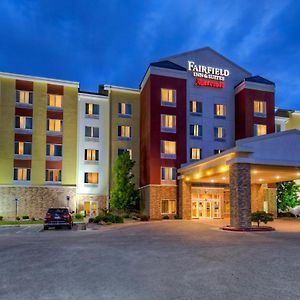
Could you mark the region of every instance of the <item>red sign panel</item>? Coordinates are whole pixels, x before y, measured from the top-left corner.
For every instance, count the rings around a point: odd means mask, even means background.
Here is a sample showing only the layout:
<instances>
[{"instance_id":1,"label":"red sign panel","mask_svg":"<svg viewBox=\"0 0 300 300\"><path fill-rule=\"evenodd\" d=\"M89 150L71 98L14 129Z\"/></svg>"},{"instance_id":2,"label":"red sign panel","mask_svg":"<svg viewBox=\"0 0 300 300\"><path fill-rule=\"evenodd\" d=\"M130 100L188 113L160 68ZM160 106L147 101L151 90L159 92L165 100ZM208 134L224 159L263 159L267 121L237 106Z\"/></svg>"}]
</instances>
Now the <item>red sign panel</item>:
<instances>
[{"instance_id":1,"label":"red sign panel","mask_svg":"<svg viewBox=\"0 0 300 300\"><path fill-rule=\"evenodd\" d=\"M223 81L221 82L216 81L208 80L197 78L195 80L195 86L207 87L218 88L224 88L224 83Z\"/></svg>"}]
</instances>

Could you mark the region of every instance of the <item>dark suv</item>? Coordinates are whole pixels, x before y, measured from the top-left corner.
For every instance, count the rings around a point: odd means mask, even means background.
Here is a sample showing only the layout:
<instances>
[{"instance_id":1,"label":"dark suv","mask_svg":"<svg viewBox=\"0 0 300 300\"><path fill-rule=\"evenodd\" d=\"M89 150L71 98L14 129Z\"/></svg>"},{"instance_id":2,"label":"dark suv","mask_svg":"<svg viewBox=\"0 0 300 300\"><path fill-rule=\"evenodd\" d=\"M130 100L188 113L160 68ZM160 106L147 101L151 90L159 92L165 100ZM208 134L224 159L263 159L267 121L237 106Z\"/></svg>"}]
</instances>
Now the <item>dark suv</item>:
<instances>
[{"instance_id":1,"label":"dark suv","mask_svg":"<svg viewBox=\"0 0 300 300\"><path fill-rule=\"evenodd\" d=\"M71 213L68 208L64 207L59 207L61 208L49 208L46 214L44 221L44 230L48 230L49 227L61 227L63 226L69 228L67 229L72 229L73 223L73 219Z\"/></svg>"}]
</instances>

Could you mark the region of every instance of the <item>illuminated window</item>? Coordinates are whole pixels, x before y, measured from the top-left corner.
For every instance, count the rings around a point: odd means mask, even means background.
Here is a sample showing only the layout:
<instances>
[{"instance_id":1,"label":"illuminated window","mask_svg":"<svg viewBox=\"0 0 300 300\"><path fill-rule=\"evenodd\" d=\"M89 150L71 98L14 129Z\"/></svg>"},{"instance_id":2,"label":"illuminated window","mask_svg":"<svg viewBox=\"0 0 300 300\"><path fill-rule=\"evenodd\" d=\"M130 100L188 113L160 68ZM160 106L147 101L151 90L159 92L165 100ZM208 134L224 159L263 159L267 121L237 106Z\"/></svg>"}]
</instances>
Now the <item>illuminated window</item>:
<instances>
[{"instance_id":1,"label":"illuminated window","mask_svg":"<svg viewBox=\"0 0 300 300\"><path fill-rule=\"evenodd\" d=\"M118 103L118 113L120 116L129 117L132 115L132 105L129 103Z\"/></svg>"},{"instance_id":2,"label":"illuminated window","mask_svg":"<svg viewBox=\"0 0 300 300\"><path fill-rule=\"evenodd\" d=\"M201 138L202 136L202 126L198 124L191 124L190 127L190 136L192 137Z\"/></svg>"},{"instance_id":3,"label":"illuminated window","mask_svg":"<svg viewBox=\"0 0 300 300\"><path fill-rule=\"evenodd\" d=\"M31 169L27 168L14 168L14 180L19 181L30 181L31 173Z\"/></svg>"},{"instance_id":4,"label":"illuminated window","mask_svg":"<svg viewBox=\"0 0 300 300\"><path fill-rule=\"evenodd\" d=\"M166 132L176 132L176 116L172 115L168 115L162 114L161 117L161 131Z\"/></svg>"},{"instance_id":5,"label":"illuminated window","mask_svg":"<svg viewBox=\"0 0 300 300\"><path fill-rule=\"evenodd\" d=\"M225 138L225 128L221 127L215 127L214 130L214 138L218 140L224 140Z\"/></svg>"},{"instance_id":6,"label":"illuminated window","mask_svg":"<svg viewBox=\"0 0 300 300\"><path fill-rule=\"evenodd\" d=\"M129 126L124 125L120 125L119 127L118 125L118 137L122 139L131 139L132 133L131 127Z\"/></svg>"},{"instance_id":7,"label":"illuminated window","mask_svg":"<svg viewBox=\"0 0 300 300\"><path fill-rule=\"evenodd\" d=\"M118 151L118 156L120 156L124 154L124 152L129 152L130 159L132 159L132 149L126 148L128 149L119 148Z\"/></svg>"},{"instance_id":8,"label":"illuminated window","mask_svg":"<svg viewBox=\"0 0 300 300\"><path fill-rule=\"evenodd\" d=\"M22 129L30 129L31 131L32 127L32 117L18 116L16 116L15 119L15 128Z\"/></svg>"},{"instance_id":9,"label":"illuminated window","mask_svg":"<svg viewBox=\"0 0 300 300\"><path fill-rule=\"evenodd\" d=\"M92 138L99 138L99 129L98 127L94 127L86 126L85 129L85 137Z\"/></svg>"},{"instance_id":10,"label":"illuminated window","mask_svg":"<svg viewBox=\"0 0 300 300\"><path fill-rule=\"evenodd\" d=\"M52 144L47 144L46 147L46 154L47 156L60 157L62 156L62 145Z\"/></svg>"},{"instance_id":11,"label":"illuminated window","mask_svg":"<svg viewBox=\"0 0 300 300\"><path fill-rule=\"evenodd\" d=\"M258 124L254 124L254 136L258 136L267 134L267 126L265 125Z\"/></svg>"},{"instance_id":12,"label":"illuminated window","mask_svg":"<svg viewBox=\"0 0 300 300\"><path fill-rule=\"evenodd\" d=\"M161 88L161 104L164 106L176 106L176 90L168 89Z\"/></svg>"},{"instance_id":13,"label":"illuminated window","mask_svg":"<svg viewBox=\"0 0 300 300\"><path fill-rule=\"evenodd\" d=\"M29 142L15 142L15 154L20 155L31 155L32 153L32 144Z\"/></svg>"},{"instance_id":14,"label":"illuminated window","mask_svg":"<svg viewBox=\"0 0 300 300\"><path fill-rule=\"evenodd\" d=\"M61 95L48 94L48 106L53 107L62 108L62 100L63 96Z\"/></svg>"},{"instance_id":15,"label":"illuminated window","mask_svg":"<svg viewBox=\"0 0 300 300\"><path fill-rule=\"evenodd\" d=\"M84 183L89 184L98 184L98 173L94 172L89 172L85 173L84 179Z\"/></svg>"},{"instance_id":16,"label":"illuminated window","mask_svg":"<svg viewBox=\"0 0 300 300\"><path fill-rule=\"evenodd\" d=\"M98 104L86 103L85 106L85 114L88 116L99 116L99 106Z\"/></svg>"},{"instance_id":17,"label":"illuminated window","mask_svg":"<svg viewBox=\"0 0 300 300\"><path fill-rule=\"evenodd\" d=\"M190 159L195 160L200 160L201 158L201 149L199 148L191 148L190 151Z\"/></svg>"},{"instance_id":18,"label":"illuminated window","mask_svg":"<svg viewBox=\"0 0 300 300\"><path fill-rule=\"evenodd\" d=\"M49 182L61 182L61 170L59 169L47 169L46 172L46 181Z\"/></svg>"},{"instance_id":19,"label":"illuminated window","mask_svg":"<svg viewBox=\"0 0 300 300\"><path fill-rule=\"evenodd\" d=\"M266 116L266 103L265 101L261 101L255 100L254 103L254 114L255 116L264 117Z\"/></svg>"},{"instance_id":20,"label":"illuminated window","mask_svg":"<svg viewBox=\"0 0 300 300\"><path fill-rule=\"evenodd\" d=\"M226 115L226 108L224 104L215 104L214 107L214 111L215 117L225 117Z\"/></svg>"},{"instance_id":21,"label":"illuminated window","mask_svg":"<svg viewBox=\"0 0 300 300\"><path fill-rule=\"evenodd\" d=\"M62 132L62 120L52 119L48 119L47 122L47 129L48 131L57 132Z\"/></svg>"},{"instance_id":22,"label":"illuminated window","mask_svg":"<svg viewBox=\"0 0 300 300\"><path fill-rule=\"evenodd\" d=\"M85 149L85 160L90 161L98 161L99 159L99 150L91 149Z\"/></svg>"},{"instance_id":23,"label":"illuminated window","mask_svg":"<svg viewBox=\"0 0 300 300\"><path fill-rule=\"evenodd\" d=\"M214 152L215 156L217 154L219 154L225 150L217 149L215 149Z\"/></svg>"},{"instance_id":24,"label":"illuminated window","mask_svg":"<svg viewBox=\"0 0 300 300\"><path fill-rule=\"evenodd\" d=\"M175 214L176 212L176 201L174 200L162 200L162 211L161 209L162 214Z\"/></svg>"},{"instance_id":25,"label":"illuminated window","mask_svg":"<svg viewBox=\"0 0 300 300\"><path fill-rule=\"evenodd\" d=\"M165 182L171 182L176 180L176 168L172 167L161 167L161 180Z\"/></svg>"},{"instance_id":26,"label":"illuminated window","mask_svg":"<svg viewBox=\"0 0 300 300\"><path fill-rule=\"evenodd\" d=\"M198 101L190 101L190 112L193 113L198 114L202 114L202 103Z\"/></svg>"},{"instance_id":27,"label":"illuminated window","mask_svg":"<svg viewBox=\"0 0 300 300\"><path fill-rule=\"evenodd\" d=\"M161 141L161 157L164 158L170 158L175 159L176 157L176 142L174 141Z\"/></svg>"},{"instance_id":28,"label":"illuminated window","mask_svg":"<svg viewBox=\"0 0 300 300\"><path fill-rule=\"evenodd\" d=\"M16 101L17 103L28 104L32 104L33 100L33 93L30 91L21 91L17 90L16 93Z\"/></svg>"}]
</instances>

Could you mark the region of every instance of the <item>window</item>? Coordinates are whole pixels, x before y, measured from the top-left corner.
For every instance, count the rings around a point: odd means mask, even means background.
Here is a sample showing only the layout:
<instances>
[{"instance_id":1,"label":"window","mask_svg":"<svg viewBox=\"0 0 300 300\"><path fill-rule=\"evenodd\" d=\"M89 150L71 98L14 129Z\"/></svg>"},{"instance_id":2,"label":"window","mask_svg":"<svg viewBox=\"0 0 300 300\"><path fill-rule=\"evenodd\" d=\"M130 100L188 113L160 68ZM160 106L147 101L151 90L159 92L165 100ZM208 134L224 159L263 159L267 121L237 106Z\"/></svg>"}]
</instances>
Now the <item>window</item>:
<instances>
[{"instance_id":1,"label":"window","mask_svg":"<svg viewBox=\"0 0 300 300\"><path fill-rule=\"evenodd\" d=\"M225 138L225 128L221 127L215 127L214 130L214 138L217 140L224 140Z\"/></svg>"},{"instance_id":2,"label":"window","mask_svg":"<svg viewBox=\"0 0 300 300\"><path fill-rule=\"evenodd\" d=\"M62 97L64 96L60 95L48 94L48 106L52 107L61 108L62 108Z\"/></svg>"},{"instance_id":3,"label":"window","mask_svg":"<svg viewBox=\"0 0 300 300\"><path fill-rule=\"evenodd\" d=\"M129 117L132 115L132 105L129 103L118 103L118 113L120 116Z\"/></svg>"},{"instance_id":4,"label":"window","mask_svg":"<svg viewBox=\"0 0 300 300\"><path fill-rule=\"evenodd\" d=\"M86 126L85 129L85 137L92 138L99 138L99 128L97 127L92 127Z\"/></svg>"},{"instance_id":5,"label":"window","mask_svg":"<svg viewBox=\"0 0 300 300\"><path fill-rule=\"evenodd\" d=\"M88 161L98 161L99 159L99 150L91 149L85 149L85 160Z\"/></svg>"},{"instance_id":6,"label":"window","mask_svg":"<svg viewBox=\"0 0 300 300\"><path fill-rule=\"evenodd\" d=\"M120 125L119 127L118 125L118 137L124 139L131 139L132 133L131 127L129 126L124 125Z\"/></svg>"},{"instance_id":7,"label":"window","mask_svg":"<svg viewBox=\"0 0 300 300\"><path fill-rule=\"evenodd\" d=\"M255 100L254 103L254 115L260 117L266 117L266 103L265 101L261 101Z\"/></svg>"},{"instance_id":8,"label":"window","mask_svg":"<svg viewBox=\"0 0 300 300\"><path fill-rule=\"evenodd\" d=\"M196 101L190 101L190 112L193 113L198 114L202 114L202 102Z\"/></svg>"},{"instance_id":9,"label":"window","mask_svg":"<svg viewBox=\"0 0 300 300\"><path fill-rule=\"evenodd\" d=\"M15 154L20 155L31 155L32 153L32 144L29 142L15 142Z\"/></svg>"},{"instance_id":10,"label":"window","mask_svg":"<svg viewBox=\"0 0 300 300\"><path fill-rule=\"evenodd\" d=\"M27 129L31 130L32 128L32 117L18 116L16 116L15 119L15 128L22 129Z\"/></svg>"},{"instance_id":11,"label":"window","mask_svg":"<svg viewBox=\"0 0 300 300\"><path fill-rule=\"evenodd\" d=\"M123 153L127 151L128 152L129 152L130 159L132 159L132 149L126 148L128 149L123 149L119 148L118 151L118 156L122 155Z\"/></svg>"},{"instance_id":12,"label":"window","mask_svg":"<svg viewBox=\"0 0 300 300\"><path fill-rule=\"evenodd\" d=\"M190 136L193 137L198 138L202 138L202 126L198 124L191 124L190 127Z\"/></svg>"},{"instance_id":13,"label":"window","mask_svg":"<svg viewBox=\"0 0 300 300\"><path fill-rule=\"evenodd\" d=\"M62 155L62 145L52 144L47 144L46 147L46 155L48 156L61 157Z\"/></svg>"},{"instance_id":14,"label":"window","mask_svg":"<svg viewBox=\"0 0 300 300\"><path fill-rule=\"evenodd\" d=\"M175 214L176 212L176 201L174 200L162 200L162 214Z\"/></svg>"},{"instance_id":15,"label":"window","mask_svg":"<svg viewBox=\"0 0 300 300\"><path fill-rule=\"evenodd\" d=\"M226 108L224 104L215 104L214 107L214 111L215 117L219 117L224 118L226 115Z\"/></svg>"},{"instance_id":16,"label":"window","mask_svg":"<svg viewBox=\"0 0 300 300\"><path fill-rule=\"evenodd\" d=\"M265 125L258 124L254 124L254 136L258 136L267 134L267 126Z\"/></svg>"},{"instance_id":17,"label":"window","mask_svg":"<svg viewBox=\"0 0 300 300\"><path fill-rule=\"evenodd\" d=\"M99 106L98 104L86 103L85 106L85 114L88 116L99 116Z\"/></svg>"},{"instance_id":18,"label":"window","mask_svg":"<svg viewBox=\"0 0 300 300\"><path fill-rule=\"evenodd\" d=\"M31 175L31 169L25 168L14 168L14 180L19 181L30 181Z\"/></svg>"},{"instance_id":19,"label":"window","mask_svg":"<svg viewBox=\"0 0 300 300\"><path fill-rule=\"evenodd\" d=\"M17 103L28 104L32 104L33 102L33 93L30 91L21 91L17 90L16 93L16 101Z\"/></svg>"},{"instance_id":20,"label":"window","mask_svg":"<svg viewBox=\"0 0 300 300\"><path fill-rule=\"evenodd\" d=\"M218 154L222 153L224 150L220 149L215 149L214 152L215 155Z\"/></svg>"},{"instance_id":21,"label":"window","mask_svg":"<svg viewBox=\"0 0 300 300\"><path fill-rule=\"evenodd\" d=\"M166 106L176 106L176 90L168 89L161 88L161 105Z\"/></svg>"},{"instance_id":22,"label":"window","mask_svg":"<svg viewBox=\"0 0 300 300\"><path fill-rule=\"evenodd\" d=\"M162 114L161 117L161 131L164 132L176 132L176 116L172 115L168 115Z\"/></svg>"},{"instance_id":23,"label":"window","mask_svg":"<svg viewBox=\"0 0 300 300\"><path fill-rule=\"evenodd\" d=\"M161 167L161 180L166 182L167 181L175 181L176 179L176 168L172 167Z\"/></svg>"},{"instance_id":24,"label":"window","mask_svg":"<svg viewBox=\"0 0 300 300\"><path fill-rule=\"evenodd\" d=\"M175 159L176 157L176 142L174 141L161 141L161 157L164 158L170 158Z\"/></svg>"},{"instance_id":25,"label":"window","mask_svg":"<svg viewBox=\"0 0 300 300\"><path fill-rule=\"evenodd\" d=\"M62 120L54 119L48 119L47 122L47 129L48 131L57 132L62 132L62 122L63 122Z\"/></svg>"},{"instance_id":26,"label":"window","mask_svg":"<svg viewBox=\"0 0 300 300\"><path fill-rule=\"evenodd\" d=\"M46 181L49 182L61 182L61 170L57 169L47 169L46 172Z\"/></svg>"},{"instance_id":27,"label":"window","mask_svg":"<svg viewBox=\"0 0 300 300\"><path fill-rule=\"evenodd\" d=\"M98 173L94 172L96 173L91 172L87 172L86 174L85 172L84 183L89 184L98 184Z\"/></svg>"},{"instance_id":28,"label":"window","mask_svg":"<svg viewBox=\"0 0 300 300\"><path fill-rule=\"evenodd\" d=\"M282 131L281 128L281 124L275 124L275 128L276 132L281 132Z\"/></svg>"},{"instance_id":29,"label":"window","mask_svg":"<svg viewBox=\"0 0 300 300\"><path fill-rule=\"evenodd\" d=\"M191 148L190 151L190 159L195 160L200 160L201 158L201 149L199 148Z\"/></svg>"}]
</instances>

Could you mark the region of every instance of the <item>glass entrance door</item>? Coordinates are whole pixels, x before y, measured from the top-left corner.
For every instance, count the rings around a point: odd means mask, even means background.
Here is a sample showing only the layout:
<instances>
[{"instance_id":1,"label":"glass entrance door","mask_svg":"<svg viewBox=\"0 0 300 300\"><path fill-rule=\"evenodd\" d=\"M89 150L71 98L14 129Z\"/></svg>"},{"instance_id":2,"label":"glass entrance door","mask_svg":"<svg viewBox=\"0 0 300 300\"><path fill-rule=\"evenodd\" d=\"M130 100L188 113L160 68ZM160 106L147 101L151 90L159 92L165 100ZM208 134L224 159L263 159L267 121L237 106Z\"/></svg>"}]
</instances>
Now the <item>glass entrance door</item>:
<instances>
[{"instance_id":1,"label":"glass entrance door","mask_svg":"<svg viewBox=\"0 0 300 300\"><path fill-rule=\"evenodd\" d=\"M98 215L98 203L95 201L85 201L84 204L84 209L86 217L94 217Z\"/></svg>"}]
</instances>

